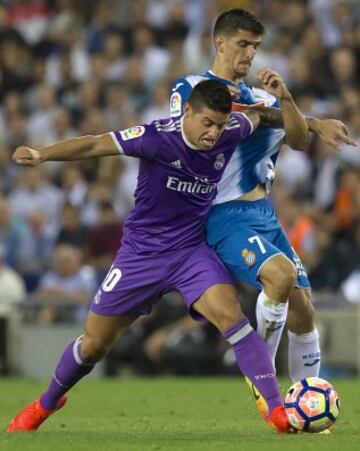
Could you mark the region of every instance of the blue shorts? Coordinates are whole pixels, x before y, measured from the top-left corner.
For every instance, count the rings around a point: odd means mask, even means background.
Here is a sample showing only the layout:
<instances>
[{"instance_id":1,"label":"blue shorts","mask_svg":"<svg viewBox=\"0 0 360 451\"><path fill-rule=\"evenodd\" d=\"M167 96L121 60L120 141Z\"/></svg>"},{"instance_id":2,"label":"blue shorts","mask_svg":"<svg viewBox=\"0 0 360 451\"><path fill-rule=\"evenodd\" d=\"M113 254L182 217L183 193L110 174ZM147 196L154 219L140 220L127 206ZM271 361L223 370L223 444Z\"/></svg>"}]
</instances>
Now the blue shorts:
<instances>
[{"instance_id":1,"label":"blue shorts","mask_svg":"<svg viewBox=\"0 0 360 451\"><path fill-rule=\"evenodd\" d=\"M212 208L207 221L207 238L208 242L228 268L236 280L246 283L260 290L263 288L259 282L259 273L263 264L269 259L278 254L285 254L295 265L298 273L296 287L310 289L310 283L301 261L291 245L278 219L272 204L265 198L257 201L232 201L217 205Z\"/></svg>"}]
</instances>

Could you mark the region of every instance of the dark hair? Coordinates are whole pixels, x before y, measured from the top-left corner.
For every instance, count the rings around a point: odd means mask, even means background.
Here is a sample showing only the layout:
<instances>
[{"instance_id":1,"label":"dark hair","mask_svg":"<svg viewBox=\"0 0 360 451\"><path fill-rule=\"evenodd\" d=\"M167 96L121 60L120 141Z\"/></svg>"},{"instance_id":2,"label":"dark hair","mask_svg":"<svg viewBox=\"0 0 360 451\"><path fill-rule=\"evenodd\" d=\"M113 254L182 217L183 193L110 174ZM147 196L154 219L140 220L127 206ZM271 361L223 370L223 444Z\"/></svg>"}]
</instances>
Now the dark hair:
<instances>
[{"instance_id":1,"label":"dark hair","mask_svg":"<svg viewBox=\"0 0 360 451\"><path fill-rule=\"evenodd\" d=\"M214 111L227 114L231 112L232 100L228 87L224 83L217 80L209 79L198 83L193 89L188 99L188 103L194 111L198 111L204 107L206 107Z\"/></svg>"},{"instance_id":2,"label":"dark hair","mask_svg":"<svg viewBox=\"0 0 360 451\"><path fill-rule=\"evenodd\" d=\"M263 35L265 32L265 28L259 20L253 15L247 11L239 8L235 8L233 9L227 10L220 14L217 18L214 26L213 37L219 34L223 34L229 36L231 36L238 32L239 29L247 31L252 33L256 35Z\"/></svg>"}]
</instances>

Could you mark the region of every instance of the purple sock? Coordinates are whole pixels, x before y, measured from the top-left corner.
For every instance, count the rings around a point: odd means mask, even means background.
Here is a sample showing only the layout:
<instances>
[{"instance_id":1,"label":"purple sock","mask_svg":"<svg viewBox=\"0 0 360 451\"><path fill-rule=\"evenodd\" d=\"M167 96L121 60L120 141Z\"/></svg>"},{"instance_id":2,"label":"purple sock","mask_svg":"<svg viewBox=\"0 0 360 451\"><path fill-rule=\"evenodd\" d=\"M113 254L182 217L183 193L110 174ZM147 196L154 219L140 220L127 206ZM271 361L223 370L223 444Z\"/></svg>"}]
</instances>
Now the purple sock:
<instances>
[{"instance_id":1,"label":"purple sock","mask_svg":"<svg viewBox=\"0 0 360 451\"><path fill-rule=\"evenodd\" d=\"M68 345L60 359L50 383L48 389L41 395L40 402L43 408L47 410L54 410L62 396L74 386L81 378L90 373L95 365L95 362L89 363L83 361L80 355L80 349L82 337L81 335L78 339Z\"/></svg>"},{"instance_id":2,"label":"purple sock","mask_svg":"<svg viewBox=\"0 0 360 451\"><path fill-rule=\"evenodd\" d=\"M268 348L263 340L251 327L247 318L244 318L223 333L224 338L231 344L239 367L244 375L248 377L267 402L270 414L275 407L283 404L276 377L268 351Z\"/></svg>"}]
</instances>

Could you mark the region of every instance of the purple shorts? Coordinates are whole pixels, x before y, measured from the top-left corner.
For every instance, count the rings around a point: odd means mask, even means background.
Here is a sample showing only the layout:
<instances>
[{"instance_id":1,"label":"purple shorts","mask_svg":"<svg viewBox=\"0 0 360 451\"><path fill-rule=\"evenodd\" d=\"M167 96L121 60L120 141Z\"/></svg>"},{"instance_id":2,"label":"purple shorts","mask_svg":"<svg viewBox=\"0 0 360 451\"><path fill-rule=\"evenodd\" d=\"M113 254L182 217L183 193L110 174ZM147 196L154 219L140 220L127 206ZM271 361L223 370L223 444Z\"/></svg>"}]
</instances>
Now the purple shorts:
<instances>
[{"instance_id":1,"label":"purple shorts","mask_svg":"<svg viewBox=\"0 0 360 451\"><path fill-rule=\"evenodd\" d=\"M198 320L204 318L192 309L192 304L209 288L217 284L233 284L232 278L213 250L204 243L195 247L153 255L139 255L125 245L120 248L110 269L95 297L90 307L91 312L104 316L124 316L137 317L143 314L149 314L157 300L165 293L176 290L180 293L193 318Z\"/></svg>"}]
</instances>

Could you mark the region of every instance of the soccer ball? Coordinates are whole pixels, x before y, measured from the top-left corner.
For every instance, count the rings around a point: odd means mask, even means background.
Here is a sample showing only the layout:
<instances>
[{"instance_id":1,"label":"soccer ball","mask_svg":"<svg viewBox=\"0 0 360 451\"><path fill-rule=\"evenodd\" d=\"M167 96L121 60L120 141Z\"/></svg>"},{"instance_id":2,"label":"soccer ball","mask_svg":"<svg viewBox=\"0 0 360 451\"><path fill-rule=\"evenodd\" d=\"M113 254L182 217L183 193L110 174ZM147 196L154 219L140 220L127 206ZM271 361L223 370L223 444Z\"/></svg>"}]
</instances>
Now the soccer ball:
<instances>
[{"instance_id":1,"label":"soccer ball","mask_svg":"<svg viewBox=\"0 0 360 451\"><path fill-rule=\"evenodd\" d=\"M339 413L340 407L339 397L330 383L323 379L315 377L309 377L293 384L289 389L285 398L285 409L289 420L294 429L306 432L319 432L329 428L333 425Z\"/></svg>"}]
</instances>

